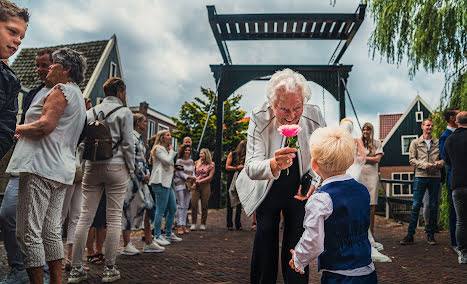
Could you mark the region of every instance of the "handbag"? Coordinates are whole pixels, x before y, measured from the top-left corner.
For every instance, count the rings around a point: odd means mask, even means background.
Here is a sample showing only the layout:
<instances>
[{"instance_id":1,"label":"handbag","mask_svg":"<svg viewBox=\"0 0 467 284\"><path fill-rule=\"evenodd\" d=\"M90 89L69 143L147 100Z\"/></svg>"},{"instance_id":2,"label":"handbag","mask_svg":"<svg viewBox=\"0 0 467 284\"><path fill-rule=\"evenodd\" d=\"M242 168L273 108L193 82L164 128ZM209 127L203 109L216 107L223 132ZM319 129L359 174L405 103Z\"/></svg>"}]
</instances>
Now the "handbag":
<instances>
[{"instance_id":1,"label":"handbag","mask_svg":"<svg viewBox=\"0 0 467 284\"><path fill-rule=\"evenodd\" d=\"M231 207L234 207L241 203L240 202L238 194L236 188L236 181L238 176L240 172L239 171L235 171L228 191L230 200Z\"/></svg>"}]
</instances>

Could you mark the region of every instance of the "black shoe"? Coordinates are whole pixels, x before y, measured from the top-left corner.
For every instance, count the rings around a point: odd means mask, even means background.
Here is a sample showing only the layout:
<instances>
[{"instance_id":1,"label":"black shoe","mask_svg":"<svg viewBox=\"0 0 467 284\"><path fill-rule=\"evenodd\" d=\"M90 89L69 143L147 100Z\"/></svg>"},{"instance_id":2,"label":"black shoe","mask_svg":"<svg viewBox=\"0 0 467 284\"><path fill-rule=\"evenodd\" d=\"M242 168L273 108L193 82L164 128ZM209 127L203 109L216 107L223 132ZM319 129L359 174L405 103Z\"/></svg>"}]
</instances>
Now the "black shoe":
<instances>
[{"instance_id":1,"label":"black shoe","mask_svg":"<svg viewBox=\"0 0 467 284\"><path fill-rule=\"evenodd\" d=\"M434 237L434 234L427 234L427 240L428 244L432 245L436 245L437 243Z\"/></svg>"},{"instance_id":2,"label":"black shoe","mask_svg":"<svg viewBox=\"0 0 467 284\"><path fill-rule=\"evenodd\" d=\"M413 236L408 235L407 234L401 242L400 240L400 244L403 245L410 245L414 243L414 239Z\"/></svg>"}]
</instances>

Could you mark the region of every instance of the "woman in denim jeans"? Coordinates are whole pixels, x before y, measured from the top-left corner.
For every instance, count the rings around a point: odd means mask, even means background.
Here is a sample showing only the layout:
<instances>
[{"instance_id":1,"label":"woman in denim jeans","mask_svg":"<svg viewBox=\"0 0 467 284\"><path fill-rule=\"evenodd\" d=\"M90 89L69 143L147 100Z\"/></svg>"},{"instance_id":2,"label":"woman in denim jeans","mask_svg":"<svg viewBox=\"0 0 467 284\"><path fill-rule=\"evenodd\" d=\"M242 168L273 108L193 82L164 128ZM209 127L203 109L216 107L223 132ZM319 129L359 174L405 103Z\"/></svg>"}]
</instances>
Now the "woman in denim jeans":
<instances>
[{"instance_id":1,"label":"woman in denim jeans","mask_svg":"<svg viewBox=\"0 0 467 284\"><path fill-rule=\"evenodd\" d=\"M149 183L156 197L156 208L154 226L154 241L160 245L168 245L172 242L178 242L183 240L172 233L172 225L174 220L176 209L176 203L174 191L172 185L172 180L174 173L174 159L177 153L174 150L172 144L172 136L168 130L162 130L157 132L154 145L148 162L153 165ZM165 224L166 228L165 232L165 236L161 234L161 226L164 213L166 214Z\"/></svg>"}]
</instances>

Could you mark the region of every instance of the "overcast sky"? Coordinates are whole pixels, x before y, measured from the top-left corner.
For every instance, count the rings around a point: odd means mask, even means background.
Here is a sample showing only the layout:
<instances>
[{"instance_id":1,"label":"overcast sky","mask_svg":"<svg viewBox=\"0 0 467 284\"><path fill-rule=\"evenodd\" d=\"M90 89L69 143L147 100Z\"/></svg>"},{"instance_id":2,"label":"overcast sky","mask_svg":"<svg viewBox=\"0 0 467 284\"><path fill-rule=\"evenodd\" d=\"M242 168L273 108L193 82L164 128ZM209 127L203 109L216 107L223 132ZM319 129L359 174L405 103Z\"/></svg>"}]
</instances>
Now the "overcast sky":
<instances>
[{"instance_id":1,"label":"overcast sky","mask_svg":"<svg viewBox=\"0 0 467 284\"><path fill-rule=\"evenodd\" d=\"M216 89L209 65L223 63L208 21L206 5L215 5L218 14L255 13L354 13L360 1L350 0L338 0L334 7L326 0L264 0L208 1L186 0L136 0L132 1L122 0L23 0L15 2L20 6L30 8L31 19L26 36L21 47L40 47L107 39L116 34L130 106L136 106L142 101L147 101L151 107L169 116L178 116L181 104L200 95L200 86ZM361 123L369 121L377 127L377 114L403 113L418 93L433 109L437 107L444 82L444 75L419 72L413 80L409 80L407 67L391 65L378 55L373 61L370 55L368 41L374 26L371 15L367 10L365 20L340 62L346 65L354 65L348 80L348 88L357 111ZM338 42L334 41L253 41L249 42L227 42L234 64L327 64ZM339 117L337 101L325 90L323 106L323 89L311 81L313 103L320 106L329 125L337 125ZM243 86L236 93L244 95L240 106L248 112L264 101L266 81L255 81ZM347 116L356 121L347 101Z\"/></svg>"}]
</instances>

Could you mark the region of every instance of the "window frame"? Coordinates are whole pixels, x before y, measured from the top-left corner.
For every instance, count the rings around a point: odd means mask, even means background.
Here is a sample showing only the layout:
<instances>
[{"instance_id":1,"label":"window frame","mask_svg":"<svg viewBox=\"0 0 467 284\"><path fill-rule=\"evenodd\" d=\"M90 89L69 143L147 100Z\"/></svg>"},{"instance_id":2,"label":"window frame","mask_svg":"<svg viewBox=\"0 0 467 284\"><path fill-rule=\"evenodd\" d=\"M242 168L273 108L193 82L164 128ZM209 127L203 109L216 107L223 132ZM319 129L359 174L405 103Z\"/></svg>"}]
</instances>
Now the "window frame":
<instances>
[{"instance_id":1,"label":"window frame","mask_svg":"<svg viewBox=\"0 0 467 284\"><path fill-rule=\"evenodd\" d=\"M158 132L162 130L167 130L171 131L170 130L169 126L159 123L158 122L157 129L158 129L157 132Z\"/></svg>"},{"instance_id":2,"label":"window frame","mask_svg":"<svg viewBox=\"0 0 467 284\"><path fill-rule=\"evenodd\" d=\"M155 129L156 131L156 122L154 120L148 119L147 120L148 124L147 131L148 131L147 133L147 137L149 138L153 136L156 132ZM152 132L151 134L151 130L152 128Z\"/></svg>"},{"instance_id":3,"label":"window frame","mask_svg":"<svg viewBox=\"0 0 467 284\"><path fill-rule=\"evenodd\" d=\"M412 197L413 195L413 183L412 185L408 185L399 183L395 183L391 184L391 196L396 197ZM391 175L392 179L395 180L395 175L400 175L400 179L397 180L405 180L407 179L402 179L403 174L407 174L408 178L408 181L413 181L414 179L414 172L392 172ZM400 194L396 194L394 191L396 186L400 186L401 192ZM404 185L408 186L409 192L408 194L404 194L403 191L403 189Z\"/></svg>"},{"instance_id":4,"label":"window frame","mask_svg":"<svg viewBox=\"0 0 467 284\"><path fill-rule=\"evenodd\" d=\"M415 116L416 122L423 122L423 111L417 111L416 113L415 111Z\"/></svg>"},{"instance_id":5,"label":"window frame","mask_svg":"<svg viewBox=\"0 0 467 284\"><path fill-rule=\"evenodd\" d=\"M109 78L116 77L117 77L117 64L111 61L110 64L109 74ZM115 72L112 72L113 71Z\"/></svg>"},{"instance_id":6,"label":"window frame","mask_svg":"<svg viewBox=\"0 0 467 284\"><path fill-rule=\"evenodd\" d=\"M412 142L411 140L409 144L408 145L408 150L409 151L405 152L404 145L404 139L408 138L412 138L416 139L419 137L416 135L401 135L401 151L402 155L409 155L410 143Z\"/></svg>"}]
</instances>

